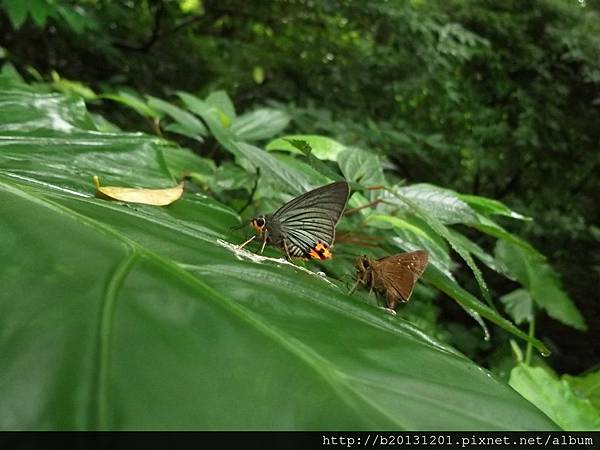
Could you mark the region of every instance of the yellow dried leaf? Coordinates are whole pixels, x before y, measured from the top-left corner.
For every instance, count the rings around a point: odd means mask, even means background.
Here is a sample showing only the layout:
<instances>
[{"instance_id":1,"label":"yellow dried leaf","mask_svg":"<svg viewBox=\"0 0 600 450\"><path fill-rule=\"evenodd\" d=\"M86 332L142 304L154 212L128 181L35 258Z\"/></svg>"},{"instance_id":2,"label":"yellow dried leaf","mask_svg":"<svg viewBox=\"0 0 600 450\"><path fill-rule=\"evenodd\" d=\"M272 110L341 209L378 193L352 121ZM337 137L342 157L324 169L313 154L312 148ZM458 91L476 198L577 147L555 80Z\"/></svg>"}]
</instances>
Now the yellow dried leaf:
<instances>
[{"instance_id":1,"label":"yellow dried leaf","mask_svg":"<svg viewBox=\"0 0 600 450\"><path fill-rule=\"evenodd\" d=\"M183 192L183 181L176 186L171 188L159 189L130 188L110 186L100 186L99 178L93 175L93 180L98 194L117 200L134 203L139 203L158 206L163 206L168 205L180 198Z\"/></svg>"}]
</instances>

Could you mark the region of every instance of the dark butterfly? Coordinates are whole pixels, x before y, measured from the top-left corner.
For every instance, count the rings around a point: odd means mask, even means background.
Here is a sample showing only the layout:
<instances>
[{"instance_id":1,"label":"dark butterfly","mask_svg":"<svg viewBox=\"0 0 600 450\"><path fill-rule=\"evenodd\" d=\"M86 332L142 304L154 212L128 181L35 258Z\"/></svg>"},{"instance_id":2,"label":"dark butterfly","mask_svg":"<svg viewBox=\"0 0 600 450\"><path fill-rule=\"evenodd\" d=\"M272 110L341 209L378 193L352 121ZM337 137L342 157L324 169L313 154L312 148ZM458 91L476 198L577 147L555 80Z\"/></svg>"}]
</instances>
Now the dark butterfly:
<instances>
[{"instance_id":1,"label":"dark butterfly","mask_svg":"<svg viewBox=\"0 0 600 450\"><path fill-rule=\"evenodd\" d=\"M411 295L415 284L424 271L428 263L428 253L423 250L389 256L379 259L372 259L365 255L358 257L354 264L357 271L357 280L351 292L356 288L358 284L370 287L370 291L374 290L386 300L387 308L393 311L398 302L407 302Z\"/></svg>"},{"instance_id":2,"label":"dark butterfly","mask_svg":"<svg viewBox=\"0 0 600 450\"><path fill-rule=\"evenodd\" d=\"M267 242L282 249L287 259L292 257L317 259L324 260L332 257L331 250L335 237L335 228L345 208L349 195L350 189L348 183L340 181L326 185L305 193L293 199L271 214L263 215L253 218L250 224L262 238L261 254ZM255 235L240 246L242 248L256 237Z\"/></svg>"}]
</instances>

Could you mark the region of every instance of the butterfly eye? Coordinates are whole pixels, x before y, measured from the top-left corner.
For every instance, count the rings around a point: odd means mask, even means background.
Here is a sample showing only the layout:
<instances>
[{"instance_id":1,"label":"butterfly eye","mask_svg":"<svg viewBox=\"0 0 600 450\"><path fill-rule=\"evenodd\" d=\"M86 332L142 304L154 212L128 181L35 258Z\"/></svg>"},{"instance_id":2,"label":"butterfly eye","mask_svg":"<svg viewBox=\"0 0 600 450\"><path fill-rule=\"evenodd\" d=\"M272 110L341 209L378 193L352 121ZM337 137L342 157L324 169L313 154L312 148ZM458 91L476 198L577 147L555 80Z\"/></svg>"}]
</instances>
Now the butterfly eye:
<instances>
[{"instance_id":1,"label":"butterfly eye","mask_svg":"<svg viewBox=\"0 0 600 450\"><path fill-rule=\"evenodd\" d=\"M363 260L363 264L364 268L369 268L370 266L369 260L366 258L364 259Z\"/></svg>"},{"instance_id":2,"label":"butterfly eye","mask_svg":"<svg viewBox=\"0 0 600 450\"><path fill-rule=\"evenodd\" d=\"M258 233L262 233L266 224L266 221L264 217L260 217L258 218L252 219L251 224L251 225Z\"/></svg>"}]
</instances>

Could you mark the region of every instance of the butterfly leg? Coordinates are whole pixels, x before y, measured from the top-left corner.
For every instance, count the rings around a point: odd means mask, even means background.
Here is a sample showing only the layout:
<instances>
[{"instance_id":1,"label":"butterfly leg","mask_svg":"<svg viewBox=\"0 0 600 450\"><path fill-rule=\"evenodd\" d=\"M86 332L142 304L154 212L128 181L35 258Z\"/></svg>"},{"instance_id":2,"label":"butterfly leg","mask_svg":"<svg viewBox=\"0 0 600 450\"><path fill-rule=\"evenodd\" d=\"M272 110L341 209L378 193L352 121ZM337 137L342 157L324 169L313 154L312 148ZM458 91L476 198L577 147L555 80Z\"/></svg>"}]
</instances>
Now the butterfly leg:
<instances>
[{"instance_id":1,"label":"butterfly leg","mask_svg":"<svg viewBox=\"0 0 600 450\"><path fill-rule=\"evenodd\" d=\"M351 289L348 294L351 295L352 295L358 286L359 284L364 285L366 284L366 279L368 275L367 273L364 273L362 279L360 275L357 275L357 279L356 282Z\"/></svg>"},{"instance_id":2,"label":"butterfly leg","mask_svg":"<svg viewBox=\"0 0 600 450\"><path fill-rule=\"evenodd\" d=\"M283 242L283 244L286 260L289 261L291 260L291 256L289 252L289 250L287 245L287 241L284 237Z\"/></svg>"},{"instance_id":3,"label":"butterfly leg","mask_svg":"<svg viewBox=\"0 0 600 450\"><path fill-rule=\"evenodd\" d=\"M256 238L256 235L253 235L253 236L242 244L238 246L239 249L243 249L246 245Z\"/></svg>"},{"instance_id":4,"label":"butterfly leg","mask_svg":"<svg viewBox=\"0 0 600 450\"><path fill-rule=\"evenodd\" d=\"M266 245L267 239L267 232L265 231L263 235L263 240L260 252L260 254L262 254Z\"/></svg>"},{"instance_id":5,"label":"butterfly leg","mask_svg":"<svg viewBox=\"0 0 600 450\"><path fill-rule=\"evenodd\" d=\"M396 298L392 295L389 295L389 293L386 297L387 308L392 310L396 310L395 309L397 302Z\"/></svg>"},{"instance_id":6,"label":"butterfly leg","mask_svg":"<svg viewBox=\"0 0 600 450\"><path fill-rule=\"evenodd\" d=\"M375 278L372 274L371 278L370 283L369 298L372 294L374 289L375 279Z\"/></svg>"},{"instance_id":7,"label":"butterfly leg","mask_svg":"<svg viewBox=\"0 0 600 450\"><path fill-rule=\"evenodd\" d=\"M356 289L358 285L361 281L360 277L359 279L357 279L355 284L353 286L348 293L348 295L352 295Z\"/></svg>"}]
</instances>

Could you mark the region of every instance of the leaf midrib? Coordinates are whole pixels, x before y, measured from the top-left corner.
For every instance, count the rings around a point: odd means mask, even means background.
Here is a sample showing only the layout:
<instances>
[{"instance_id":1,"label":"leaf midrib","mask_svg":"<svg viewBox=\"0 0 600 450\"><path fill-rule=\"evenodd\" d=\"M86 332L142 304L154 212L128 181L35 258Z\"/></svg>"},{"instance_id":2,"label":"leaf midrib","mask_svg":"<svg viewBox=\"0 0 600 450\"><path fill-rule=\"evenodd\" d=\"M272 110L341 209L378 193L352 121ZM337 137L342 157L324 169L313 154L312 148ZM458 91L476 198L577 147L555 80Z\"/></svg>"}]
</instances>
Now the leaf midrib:
<instances>
[{"instance_id":1,"label":"leaf midrib","mask_svg":"<svg viewBox=\"0 0 600 450\"><path fill-rule=\"evenodd\" d=\"M110 363L110 348L113 316L119 292L126 278L136 263L138 256L138 252L135 248L131 248L128 254L117 266L110 279L104 295L101 310L100 321L98 333L98 353L99 363L96 388L97 414L96 421L98 430L108 430L108 370Z\"/></svg>"}]
</instances>

